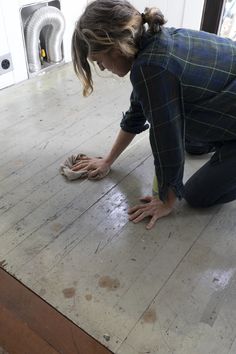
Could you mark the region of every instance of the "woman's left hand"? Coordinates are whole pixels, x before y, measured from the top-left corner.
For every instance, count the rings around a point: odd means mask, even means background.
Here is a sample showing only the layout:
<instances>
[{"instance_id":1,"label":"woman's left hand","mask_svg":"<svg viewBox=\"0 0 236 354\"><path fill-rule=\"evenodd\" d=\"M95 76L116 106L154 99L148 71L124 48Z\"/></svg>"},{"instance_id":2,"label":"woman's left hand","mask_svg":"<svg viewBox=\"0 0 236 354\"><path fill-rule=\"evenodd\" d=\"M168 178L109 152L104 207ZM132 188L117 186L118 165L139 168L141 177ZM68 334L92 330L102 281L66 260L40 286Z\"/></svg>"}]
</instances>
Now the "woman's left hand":
<instances>
[{"instance_id":1,"label":"woman's left hand","mask_svg":"<svg viewBox=\"0 0 236 354\"><path fill-rule=\"evenodd\" d=\"M128 210L129 215L129 220L135 222L133 223L137 223L147 217L151 217L151 219L148 224L147 223L146 229L151 230L149 229L153 228L157 220L161 218L170 214L173 208L168 204L170 203L163 203L159 198L151 196L146 196L140 199L140 201L144 202L144 204L140 204L133 207Z\"/></svg>"}]
</instances>

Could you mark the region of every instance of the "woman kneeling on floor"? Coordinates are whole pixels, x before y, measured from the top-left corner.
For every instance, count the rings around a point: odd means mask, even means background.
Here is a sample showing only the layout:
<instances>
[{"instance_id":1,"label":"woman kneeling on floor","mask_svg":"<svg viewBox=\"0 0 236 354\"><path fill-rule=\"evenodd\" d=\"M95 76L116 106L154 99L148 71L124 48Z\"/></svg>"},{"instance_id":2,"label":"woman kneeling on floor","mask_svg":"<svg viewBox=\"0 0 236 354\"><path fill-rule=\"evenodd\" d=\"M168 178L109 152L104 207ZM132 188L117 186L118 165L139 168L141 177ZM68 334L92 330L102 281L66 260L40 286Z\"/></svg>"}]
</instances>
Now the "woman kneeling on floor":
<instances>
[{"instance_id":1,"label":"woman kneeling on floor","mask_svg":"<svg viewBox=\"0 0 236 354\"><path fill-rule=\"evenodd\" d=\"M164 27L165 19L158 8L148 8L142 14L127 1L119 0L96 0L88 5L76 25L72 42L72 54L75 71L83 84L85 97L93 91L93 84L90 66L90 62L96 62L101 70L108 70L121 77L129 73L133 89L130 99L130 108L124 115L120 125L121 129L108 155L104 159L84 158L74 169L88 169L90 178L102 178L113 163L137 135L148 128L150 133L150 142L155 164L154 195L142 198L145 203L135 206L129 210L130 218L135 223L150 217L147 229L152 228L158 219L171 213L176 199L184 197L192 207L207 207L220 203L226 203L236 199L236 43L229 39L200 31ZM191 153L215 152L208 162L195 173L184 185L183 178L185 150Z\"/></svg>"}]
</instances>

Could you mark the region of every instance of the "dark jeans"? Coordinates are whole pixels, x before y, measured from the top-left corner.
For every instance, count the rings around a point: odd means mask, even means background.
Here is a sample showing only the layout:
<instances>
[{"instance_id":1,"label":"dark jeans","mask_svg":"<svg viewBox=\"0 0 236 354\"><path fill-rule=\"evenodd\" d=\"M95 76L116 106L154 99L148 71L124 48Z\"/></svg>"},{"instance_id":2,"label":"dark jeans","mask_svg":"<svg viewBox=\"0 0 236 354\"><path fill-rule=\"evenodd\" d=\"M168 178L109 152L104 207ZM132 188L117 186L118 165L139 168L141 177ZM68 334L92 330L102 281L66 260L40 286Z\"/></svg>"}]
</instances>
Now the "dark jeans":
<instances>
[{"instance_id":1,"label":"dark jeans","mask_svg":"<svg viewBox=\"0 0 236 354\"><path fill-rule=\"evenodd\" d=\"M236 140L223 143L222 147L217 147L216 151L209 161L198 170L186 183L184 197L189 204L193 207L207 207L222 203L226 203L236 199Z\"/></svg>"},{"instance_id":2,"label":"dark jeans","mask_svg":"<svg viewBox=\"0 0 236 354\"><path fill-rule=\"evenodd\" d=\"M192 155L201 155L207 153L209 153L215 151L215 145L212 143L204 143L191 140L186 139L185 144L185 151Z\"/></svg>"}]
</instances>

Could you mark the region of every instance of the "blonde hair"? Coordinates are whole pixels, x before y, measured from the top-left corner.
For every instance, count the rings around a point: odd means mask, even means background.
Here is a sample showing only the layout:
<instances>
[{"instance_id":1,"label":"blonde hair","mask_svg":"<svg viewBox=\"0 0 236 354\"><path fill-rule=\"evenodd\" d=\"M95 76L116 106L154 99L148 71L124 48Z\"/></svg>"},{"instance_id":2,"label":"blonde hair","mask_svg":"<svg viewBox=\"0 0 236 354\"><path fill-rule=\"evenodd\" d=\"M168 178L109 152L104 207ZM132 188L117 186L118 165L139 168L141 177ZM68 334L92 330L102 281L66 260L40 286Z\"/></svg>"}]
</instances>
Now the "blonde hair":
<instances>
[{"instance_id":1,"label":"blonde hair","mask_svg":"<svg viewBox=\"0 0 236 354\"><path fill-rule=\"evenodd\" d=\"M133 57L137 54L139 46L139 41L141 37L146 30L144 24L147 23L149 32L154 33L158 32L165 21L164 17L158 8L146 8L143 14L138 11L127 0L96 0L87 6L84 12L76 24L72 39L72 59L75 72L83 84L83 95L87 96L93 92L93 83L90 65L88 59L91 55L102 52L108 52L113 49L119 49L122 54L128 58Z\"/></svg>"}]
</instances>

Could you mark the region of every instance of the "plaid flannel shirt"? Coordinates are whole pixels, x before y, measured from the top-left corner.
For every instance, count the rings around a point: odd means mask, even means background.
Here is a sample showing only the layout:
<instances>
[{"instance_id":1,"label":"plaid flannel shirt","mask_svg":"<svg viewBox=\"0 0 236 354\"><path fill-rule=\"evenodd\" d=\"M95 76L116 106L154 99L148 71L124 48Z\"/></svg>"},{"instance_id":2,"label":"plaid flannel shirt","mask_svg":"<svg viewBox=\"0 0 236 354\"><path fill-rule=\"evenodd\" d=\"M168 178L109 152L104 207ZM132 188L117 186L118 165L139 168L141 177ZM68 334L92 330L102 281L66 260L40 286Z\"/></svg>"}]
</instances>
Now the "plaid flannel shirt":
<instances>
[{"instance_id":1,"label":"plaid flannel shirt","mask_svg":"<svg viewBox=\"0 0 236 354\"><path fill-rule=\"evenodd\" d=\"M123 116L120 127L125 131L136 134L146 130L150 124L150 142L154 158L155 169L158 182L160 199L165 200L170 187L180 199L183 195L183 177L185 153L185 138L205 142L212 142L218 144L228 140L236 140L236 42L209 33L184 29L164 28L154 36L146 33L140 42L140 49L131 69L130 77L133 88L130 103L130 108Z\"/></svg>"}]
</instances>

